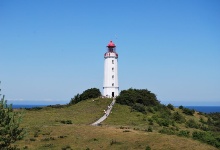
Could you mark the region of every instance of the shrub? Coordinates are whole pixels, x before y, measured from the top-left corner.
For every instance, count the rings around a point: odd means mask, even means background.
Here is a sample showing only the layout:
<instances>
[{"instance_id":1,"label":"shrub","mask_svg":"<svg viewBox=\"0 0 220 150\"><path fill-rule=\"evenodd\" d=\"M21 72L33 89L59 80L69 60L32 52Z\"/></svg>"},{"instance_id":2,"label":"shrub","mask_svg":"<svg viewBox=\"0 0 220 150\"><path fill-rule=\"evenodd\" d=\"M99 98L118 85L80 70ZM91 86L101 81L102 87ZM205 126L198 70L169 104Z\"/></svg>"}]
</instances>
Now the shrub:
<instances>
[{"instance_id":1,"label":"shrub","mask_svg":"<svg viewBox=\"0 0 220 150\"><path fill-rule=\"evenodd\" d=\"M183 109L184 108L181 104L181 106L179 106L179 109Z\"/></svg>"},{"instance_id":2,"label":"shrub","mask_svg":"<svg viewBox=\"0 0 220 150\"><path fill-rule=\"evenodd\" d=\"M133 105L132 108L132 109L142 113L146 113L146 112L145 108L143 104L142 104L137 103Z\"/></svg>"},{"instance_id":3,"label":"shrub","mask_svg":"<svg viewBox=\"0 0 220 150\"><path fill-rule=\"evenodd\" d=\"M51 138L46 138L48 137L41 139L41 141L49 141L50 139Z\"/></svg>"},{"instance_id":4,"label":"shrub","mask_svg":"<svg viewBox=\"0 0 220 150\"><path fill-rule=\"evenodd\" d=\"M43 109L43 107L33 107L31 108L25 108L26 110L33 111L37 111Z\"/></svg>"},{"instance_id":5,"label":"shrub","mask_svg":"<svg viewBox=\"0 0 220 150\"><path fill-rule=\"evenodd\" d=\"M150 118L147 120L149 121L149 125L153 125L153 120L154 119Z\"/></svg>"},{"instance_id":6,"label":"shrub","mask_svg":"<svg viewBox=\"0 0 220 150\"><path fill-rule=\"evenodd\" d=\"M120 104L131 106L132 106L136 103L139 103L144 105L145 106L155 106L160 104L160 103L157 99L155 94L153 93L152 93L146 89L135 89L129 88L131 89L121 91L120 95L116 98L116 102Z\"/></svg>"},{"instance_id":7,"label":"shrub","mask_svg":"<svg viewBox=\"0 0 220 150\"><path fill-rule=\"evenodd\" d=\"M71 149L70 145L67 145L61 148L63 150L71 150Z\"/></svg>"},{"instance_id":8,"label":"shrub","mask_svg":"<svg viewBox=\"0 0 220 150\"><path fill-rule=\"evenodd\" d=\"M151 150L150 146L148 144L145 149L146 150Z\"/></svg>"},{"instance_id":9,"label":"shrub","mask_svg":"<svg viewBox=\"0 0 220 150\"><path fill-rule=\"evenodd\" d=\"M171 110L174 110L174 106L172 104L168 104L167 107L168 108Z\"/></svg>"},{"instance_id":10,"label":"shrub","mask_svg":"<svg viewBox=\"0 0 220 150\"><path fill-rule=\"evenodd\" d=\"M151 113L154 113L154 109L151 107L147 107L147 111Z\"/></svg>"},{"instance_id":11,"label":"shrub","mask_svg":"<svg viewBox=\"0 0 220 150\"><path fill-rule=\"evenodd\" d=\"M57 108L64 108L68 106L68 105L54 104L56 105L49 105L46 107Z\"/></svg>"},{"instance_id":12,"label":"shrub","mask_svg":"<svg viewBox=\"0 0 220 150\"><path fill-rule=\"evenodd\" d=\"M62 136L58 136L58 138L66 138L68 136L66 136L60 135Z\"/></svg>"},{"instance_id":13,"label":"shrub","mask_svg":"<svg viewBox=\"0 0 220 150\"><path fill-rule=\"evenodd\" d=\"M199 127L199 126L194 119L190 119L185 123L187 124L185 124L187 128L189 127L190 128L194 128L198 129Z\"/></svg>"},{"instance_id":14,"label":"shrub","mask_svg":"<svg viewBox=\"0 0 220 150\"><path fill-rule=\"evenodd\" d=\"M174 135L175 134L175 130L172 128L167 128L163 127L163 129L159 130L159 133L171 135Z\"/></svg>"},{"instance_id":15,"label":"shrub","mask_svg":"<svg viewBox=\"0 0 220 150\"><path fill-rule=\"evenodd\" d=\"M70 120L61 120L60 122L64 124L72 124L72 121Z\"/></svg>"},{"instance_id":16,"label":"shrub","mask_svg":"<svg viewBox=\"0 0 220 150\"><path fill-rule=\"evenodd\" d=\"M186 108L183 108L183 113L185 113L185 114L193 116L193 115L195 112L195 110Z\"/></svg>"},{"instance_id":17,"label":"shrub","mask_svg":"<svg viewBox=\"0 0 220 150\"><path fill-rule=\"evenodd\" d=\"M150 125L147 130L147 132L153 132L153 129Z\"/></svg>"},{"instance_id":18,"label":"shrub","mask_svg":"<svg viewBox=\"0 0 220 150\"><path fill-rule=\"evenodd\" d=\"M122 132L132 132L129 130L125 130Z\"/></svg>"},{"instance_id":19,"label":"shrub","mask_svg":"<svg viewBox=\"0 0 220 150\"><path fill-rule=\"evenodd\" d=\"M175 112L172 114L172 118L175 122L180 123L184 123L186 121L183 115L182 116L179 112Z\"/></svg>"},{"instance_id":20,"label":"shrub","mask_svg":"<svg viewBox=\"0 0 220 150\"><path fill-rule=\"evenodd\" d=\"M86 90L81 94L78 94L73 97L75 98L71 98L69 105L70 104L75 104L83 100L94 98L96 98L102 95L101 94L101 93L99 89L95 88L91 88Z\"/></svg>"},{"instance_id":21,"label":"shrub","mask_svg":"<svg viewBox=\"0 0 220 150\"><path fill-rule=\"evenodd\" d=\"M157 121L157 122L160 126L164 126L168 127L169 125L169 121L168 120L159 118Z\"/></svg>"},{"instance_id":22,"label":"shrub","mask_svg":"<svg viewBox=\"0 0 220 150\"><path fill-rule=\"evenodd\" d=\"M30 141L36 141L36 139L34 138L30 138Z\"/></svg>"},{"instance_id":23,"label":"shrub","mask_svg":"<svg viewBox=\"0 0 220 150\"><path fill-rule=\"evenodd\" d=\"M178 136L189 137L190 135L189 134L190 132L186 130L180 130L178 134L177 133Z\"/></svg>"},{"instance_id":24,"label":"shrub","mask_svg":"<svg viewBox=\"0 0 220 150\"><path fill-rule=\"evenodd\" d=\"M47 147L51 148L55 146L54 145L50 143L46 144L44 144L43 147Z\"/></svg>"},{"instance_id":25,"label":"shrub","mask_svg":"<svg viewBox=\"0 0 220 150\"><path fill-rule=\"evenodd\" d=\"M110 142L110 146L111 145L119 143L120 142L116 142L118 141L112 139Z\"/></svg>"},{"instance_id":26,"label":"shrub","mask_svg":"<svg viewBox=\"0 0 220 150\"><path fill-rule=\"evenodd\" d=\"M206 132L194 131L192 134L193 139L195 139L206 143L214 146L218 148L220 148L220 144L219 137L217 137L213 134L209 132Z\"/></svg>"}]
</instances>

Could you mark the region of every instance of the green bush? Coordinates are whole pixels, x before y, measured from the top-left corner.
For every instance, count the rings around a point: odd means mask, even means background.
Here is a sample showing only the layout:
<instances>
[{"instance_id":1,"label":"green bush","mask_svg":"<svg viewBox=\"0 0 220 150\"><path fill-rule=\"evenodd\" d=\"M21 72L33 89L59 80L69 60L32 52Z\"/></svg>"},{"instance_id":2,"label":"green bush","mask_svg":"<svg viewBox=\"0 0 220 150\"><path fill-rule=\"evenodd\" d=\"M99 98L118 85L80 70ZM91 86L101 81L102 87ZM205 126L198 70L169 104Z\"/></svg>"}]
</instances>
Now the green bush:
<instances>
[{"instance_id":1,"label":"green bush","mask_svg":"<svg viewBox=\"0 0 220 150\"><path fill-rule=\"evenodd\" d=\"M150 146L148 144L145 149L146 150L151 150Z\"/></svg>"},{"instance_id":2,"label":"green bush","mask_svg":"<svg viewBox=\"0 0 220 150\"><path fill-rule=\"evenodd\" d=\"M180 136L186 137L190 137L190 132L186 130L180 130L177 135Z\"/></svg>"},{"instance_id":3,"label":"green bush","mask_svg":"<svg viewBox=\"0 0 220 150\"><path fill-rule=\"evenodd\" d=\"M69 146L71 145L67 145L61 148L63 150L71 150L73 149Z\"/></svg>"},{"instance_id":4,"label":"green bush","mask_svg":"<svg viewBox=\"0 0 220 150\"><path fill-rule=\"evenodd\" d=\"M167 107L168 108L171 110L174 110L174 106L172 104L168 104Z\"/></svg>"},{"instance_id":5,"label":"green bush","mask_svg":"<svg viewBox=\"0 0 220 150\"><path fill-rule=\"evenodd\" d=\"M194 131L192 134L193 139L195 139L206 143L216 147L219 148L220 148L220 140L218 136L216 136L213 134L209 132L206 132Z\"/></svg>"},{"instance_id":6,"label":"green bush","mask_svg":"<svg viewBox=\"0 0 220 150\"><path fill-rule=\"evenodd\" d=\"M110 145L116 144L120 144L122 143L112 139L110 142Z\"/></svg>"},{"instance_id":7,"label":"green bush","mask_svg":"<svg viewBox=\"0 0 220 150\"><path fill-rule=\"evenodd\" d=\"M151 105L150 107L147 107L147 111L151 113L154 113L154 109Z\"/></svg>"},{"instance_id":8,"label":"green bush","mask_svg":"<svg viewBox=\"0 0 220 150\"><path fill-rule=\"evenodd\" d=\"M145 106L155 106L160 104L160 103L157 99L155 94L153 93L152 93L146 89L135 89L129 88L131 89L121 91L120 95L116 98L116 102L120 104L131 106L132 106L136 103L139 103L144 105Z\"/></svg>"},{"instance_id":9,"label":"green bush","mask_svg":"<svg viewBox=\"0 0 220 150\"><path fill-rule=\"evenodd\" d=\"M153 125L153 120L154 119L150 118L147 120L149 121L149 125Z\"/></svg>"},{"instance_id":10,"label":"green bush","mask_svg":"<svg viewBox=\"0 0 220 150\"><path fill-rule=\"evenodd\" d=\"M181 104L181 106L179 106L179 109L183 109L184 108Z\"/></svg>"},{"instance_id":11,"label":"green bush","mask_svg":"<svg viewBox=\"0 0 220 150\"><path fill-rule=\"evenodd\" d=\"M160 126L164 126L168 127L170 123L169 120L165 119L163 119L159 118L157 121L157 122Z\"/></svg>"},{"instance_id":12,"label":"green bush","mask_svg":"<svg viewBox=\"0 0 220 150\"><path fill-rule=\"evenodd\" d=\"M61 120L60 122L64 124L72 124L72 121L70 120Z\"/></svg>"},{"instance_id":13,"label":"green bush","mask_svg":"<svg viewBox=\"0 0 220 150\"><path fill-rule=\"evenodd\" d=\"M143 104L137 103L133 105L132 108L132 109L142 113L146 113L145 106Z\"/></svg>"},{"instance_id":14,"label":"green bush","mask_svg":"<svg viewBox=\"0 0 220 150\"><path fill-rule=\"evenodd\" d=\"M159 130L159 133L171 135L174 135L175 134L175 130L172 128L167 128L163 127L163 129Z\"/></svg>"},{"instance_id":15,"label":"green bush","mask_svg":"<svg viewBox=\"0 0 220 150\"><path fill-rule=\"evenodd\" d=\"M187 124L185 124L187 128L194 128L198 129L199 127L199 123L198 125L194 119L190 119L185 123Z\"/></svg>"},{"instance_id":16,"label":"green bush","mask_svg":"<svg viewBox=\"0 0 220 150\"><path fill-rule=\"evenodd\" d=\"M36 141L36 139L34 138L30 138L30 141Z\"/></svg>"},{"instance_id":17,"label":"green bush","mask_svg":"<svg viewBox=\"0 0 220 150\"><path fill-rule=\"evenodd\" d=\"M175 112L172 114L172 118L175 122L180 123L184 123L186 121L183 115L182 116L179 112Z\"/></svg>"},{"instance_id":18,"label":"green bush","mask_svg":"<svg viewBox=\"0 0 220 150\"><path fill-rule=\"evenodd\" d=\"M43 107L33 107L31 108L25 108L25 110L33 111L37 111L43 109Z\"/></svg>"},{"instance_id":19,"label":"green bush","mask_svg":"<svg viewBox=\"0 0 220 150\"><path fill-rule=\"evenodd\" d=\"M41 147L53 148L55 146L51 143L46 143L48 144L45 144Z\"/></svg>"},{"instance_id":20,"label":"green bush","mask_svg":"<svg viewBox=\"0 0 220 150\"><path fill-rule=\"evenodd\" d=\"M153 129L150 125L147 130L147 132L153 132Z\"/></svg>"},{"instance_id":21,"label":"green bush","mask_svg":"<svg viewBox=\"0 0 220 150\"><path fill-rule=\"evenodd\" d=\"M186 108L181 109L184 111L182 112L186 114L187 115L191 115L192 117L195 112L195 110Z\"/></svg>"},{"instance_id":22,"label":"green bush","mask_svg":"<svg viewBox=\"0 0 220 150\"><path fill-rule=\"evenodd\" d=\"M75 98L71 98L69 105L70 104L75 104L83 100L94 98L96 98L102 95L101 94L101 93L99 89L95 88L91 88L86 90L81 94L78 94L73 97Z\"/></svg>"}]
</instances>

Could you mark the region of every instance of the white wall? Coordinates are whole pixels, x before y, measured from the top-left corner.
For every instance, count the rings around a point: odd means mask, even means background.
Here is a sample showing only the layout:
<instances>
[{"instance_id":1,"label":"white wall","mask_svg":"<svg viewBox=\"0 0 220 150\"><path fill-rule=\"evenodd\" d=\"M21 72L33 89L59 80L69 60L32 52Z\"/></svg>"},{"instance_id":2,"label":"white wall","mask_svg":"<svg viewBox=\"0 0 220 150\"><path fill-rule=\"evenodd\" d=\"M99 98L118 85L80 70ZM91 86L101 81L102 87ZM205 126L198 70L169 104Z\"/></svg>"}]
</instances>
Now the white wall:
<instances>
[{"instance_id":1,"label":"white wall","mask_svg":"<svg viewBox=\"0 0 220 150\"><path fill-rule=\"evenodd\" d=\"M114 96L118 96L119 94L118 76L118 59L117 53L113 52L108 52L106 53L105 53L104 70L104 74L103 91L103 96L109 95L107 96L111 97L112 96L112 92L114 92ZM114 63L111 62L114 61ZM114 78L111 77L114 76ZM114 68L113 70L111 69ZM113 84L115 85L112 85Z\"/></svg>"}]
</instances>

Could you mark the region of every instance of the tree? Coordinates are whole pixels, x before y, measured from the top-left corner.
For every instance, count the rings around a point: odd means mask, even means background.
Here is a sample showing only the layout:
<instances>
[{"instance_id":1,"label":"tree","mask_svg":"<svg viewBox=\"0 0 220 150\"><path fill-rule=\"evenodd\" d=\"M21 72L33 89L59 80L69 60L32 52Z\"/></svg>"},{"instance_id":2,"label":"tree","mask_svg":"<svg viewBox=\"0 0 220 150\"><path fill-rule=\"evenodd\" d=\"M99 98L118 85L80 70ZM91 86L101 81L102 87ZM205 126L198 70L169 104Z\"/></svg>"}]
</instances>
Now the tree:
<instances>
[{"instance_id":1,"label":"tree","mask_svg":"<svg viewBox=\"0 0 220 150\"><path fill-rule=\"evenodd\" d=\"M167 106L170 110L174 110L174 106L172 104L168 104Z\"/></svg>"},{"instance_id":2,"label":"tree","mask_svg":"<svg viewBox=\"0 0 220 150\"><path fill-rule=\"evenodd\" d=\"M86 90L80 95L80 99L83 100L94 98L98 98L97 97L101 96L101 93L99 89L95 88L91 88Z\"/></svg>"},{"instance_id":3,"label":"tree","mask_svg":"<svg viewBox=\"0 0 220 150\"><path fill-rule=\"evenodd\" d=\"M120 95L116 98L116 102L124 105L132 106L136 104L136 103L143 104L145 106L156 106L160 104L160 103L157 99L155 94L150 91L149 91L146 89L135 89L129 88L131 89L121 91Z\"/></svg>"},{"instance_id":4,"label":"tree","mask_svg":"<svg viewBox=\"0 0 220 150\"><path fill-rule=\"evenodd\" d=\"M19 126L21 118L21 113L15 112L13 111L12 106L13 105L7 105L7 101L5 99L4 94L0 102L0 146L1 150L14 150L18 149L14 146L12 144L18 140L22 139L24 135L24 130L23 128L19 128ZM1 98L1 93L0 96Z\"/></svg>"},{"instance_id":5,"label":"tree","mask_svg":"<svg viewBox=\"0 0 220 150\"><path fill-rule=\"evenodd\" d=\"M83 100L94 98L96 98L102 95L101 94L101 93L99 89L95 88L91 88L86 90L81 94L78 94L73 97L75 98L71 98L69 105L70 104L75 104Z\"/></svg>"}]
</instances>

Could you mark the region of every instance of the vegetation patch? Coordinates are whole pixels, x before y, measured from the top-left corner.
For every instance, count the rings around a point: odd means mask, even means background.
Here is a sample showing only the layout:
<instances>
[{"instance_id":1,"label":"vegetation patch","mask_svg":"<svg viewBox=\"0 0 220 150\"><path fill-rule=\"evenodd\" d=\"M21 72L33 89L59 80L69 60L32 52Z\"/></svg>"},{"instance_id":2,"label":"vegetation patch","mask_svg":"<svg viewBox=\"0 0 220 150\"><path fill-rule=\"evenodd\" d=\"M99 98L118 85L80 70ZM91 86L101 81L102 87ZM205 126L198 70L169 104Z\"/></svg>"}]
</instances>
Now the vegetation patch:
<instances>
[{"instance_id":1,"label":"vegetation patch","mask_svg":"<svg viewBox=\"0 0 220 150\"><path fill-rule=\"evenodd\" d=\"M43 109L43 107L33 107L31 108L25 108L25 110L33 111L37 111Z\"/></svg>"},{"instance_id":2,"label":"vegetation patch","mask_svg":"<svg viewBox=\"0 0 220 150\"><path fill-rule=\"evenodd\" d=\"M3 149L11 149L15 150L17 149L16 146L12 145L14 143L19 140L23 139L25 133L23 128L20 128L20 124L21 122L22 116L21 112L16 112L12 109L12 105L8 105L6 100L5 99L4 94L3 97L1 97L0 104L0 148ZM0 90L1 92L1 88ZM1 95L0 93L0 97Z\"/></svg>"},{"instance_id":3,"label":"vegetation patch","mask_svg":"<svg viewBox=\"0 0 220 150\"><path fill-rule=\"evenodd\" d=\"M218 148L220 148L220 138L219 134L217 137L215 134L208 132L206 132L194 131L192 134L193 139L195 139L206 143L214 146Z\"/></svg>"},{"instance_id":4,"label":"vegetation patch","mask_svg":"<svg viewBox=\"0 0 220 150\"><path fill-rule=\"evenodd\" d=\"M125 130L122 132L132 132L129 130Z\"/></svg>"},{"instance_id":5,"label":"vegetation patch","mask_svg":"<svg viewBox=\"0 0 220 150\"><path fill-rule=\"evenodd\" d=\"M110 145L118 144L122 144L122 143L117 141L114 139L113 138L110 142Z\"/></svg>"},{"instance_id":6,"label":"vegetation patch","mask_svg":"<svg viewBox=\"0 0 220 150\"><path fill-rule=\"evenodd\" d=\"M49 148L53 148L55 146L53 144L49 143L45 144L41 147Z\"/></svg>"},{"instance_id":7,"label":"vegetation patch","mask_svg":"<svg viewBox=\"0 0 220 150\"><path fill-rule=\"evenodd\" d=\"M183 113L187 114L185 115L191 115L192 117L195 112L195 110L187 108L183 108L182 111L183 109Z\"/></svg>"},{"instance_id":8,"label":"vegetation patch","mask_svg":"<svg viewBox=\"0 0 220 150\"><path fill-rule=\"evenodd\" d=\"M145 149L146 150L151 150L151 148L148 144Z\"/></svg>"},{"instance_id":9,"label":"vegetation patch","mask_svg":"<svg viewBox=\"0 0 220 150\"><path fill-rule=\"evenodd\" d=\"M70 120L61 120L60 122L64 124L72 124L72 121Z\"/></svg>"},{"instance_id":10,"label":"vegetation patch","mask_svg":"<svg viewBox=\"0 0 220 150\"><path fill-rule=\"evenodd\" d=\"M69 105L70 104L75 104L83 100L91 99L92 98L96 98L101 96L101 93L99 89L95 88L91 88L86 90L81 94L78 94L73 97L75 98L71 98Z\"/></svg>"},{"instance_id":11,"label":"vegetation patch","mask_svg":"<svg viewBox=\"0 0 220 150\"><path fill-rule=\"evenodd\" d=\"M71 146L69 145L67 145L63 147L62 146L61 150L72 150Z\"/></svg>"},{"instance_id":12,"label":"vegetation patch","mask_svg":"<svg viewBox=\"0 0 220 150\"><path fill-rule=\"evenodd\" d=\"M179 136L186 137L190 137L190 132L187 130L180 130L177 135Z\"/></svg>"},{"instance_id":13,"label":"vegetation patch","mask_svg":"<svg viewBox=\"0 0 220 150\"><path fill-rule=\"evenodd\" d=\"M175 135L176 134L176 130L175 132L174 128L169 128L163 127L160 131L159 129L159 133L161 133L171 135Z\"/></svg>"}]
</instances>

